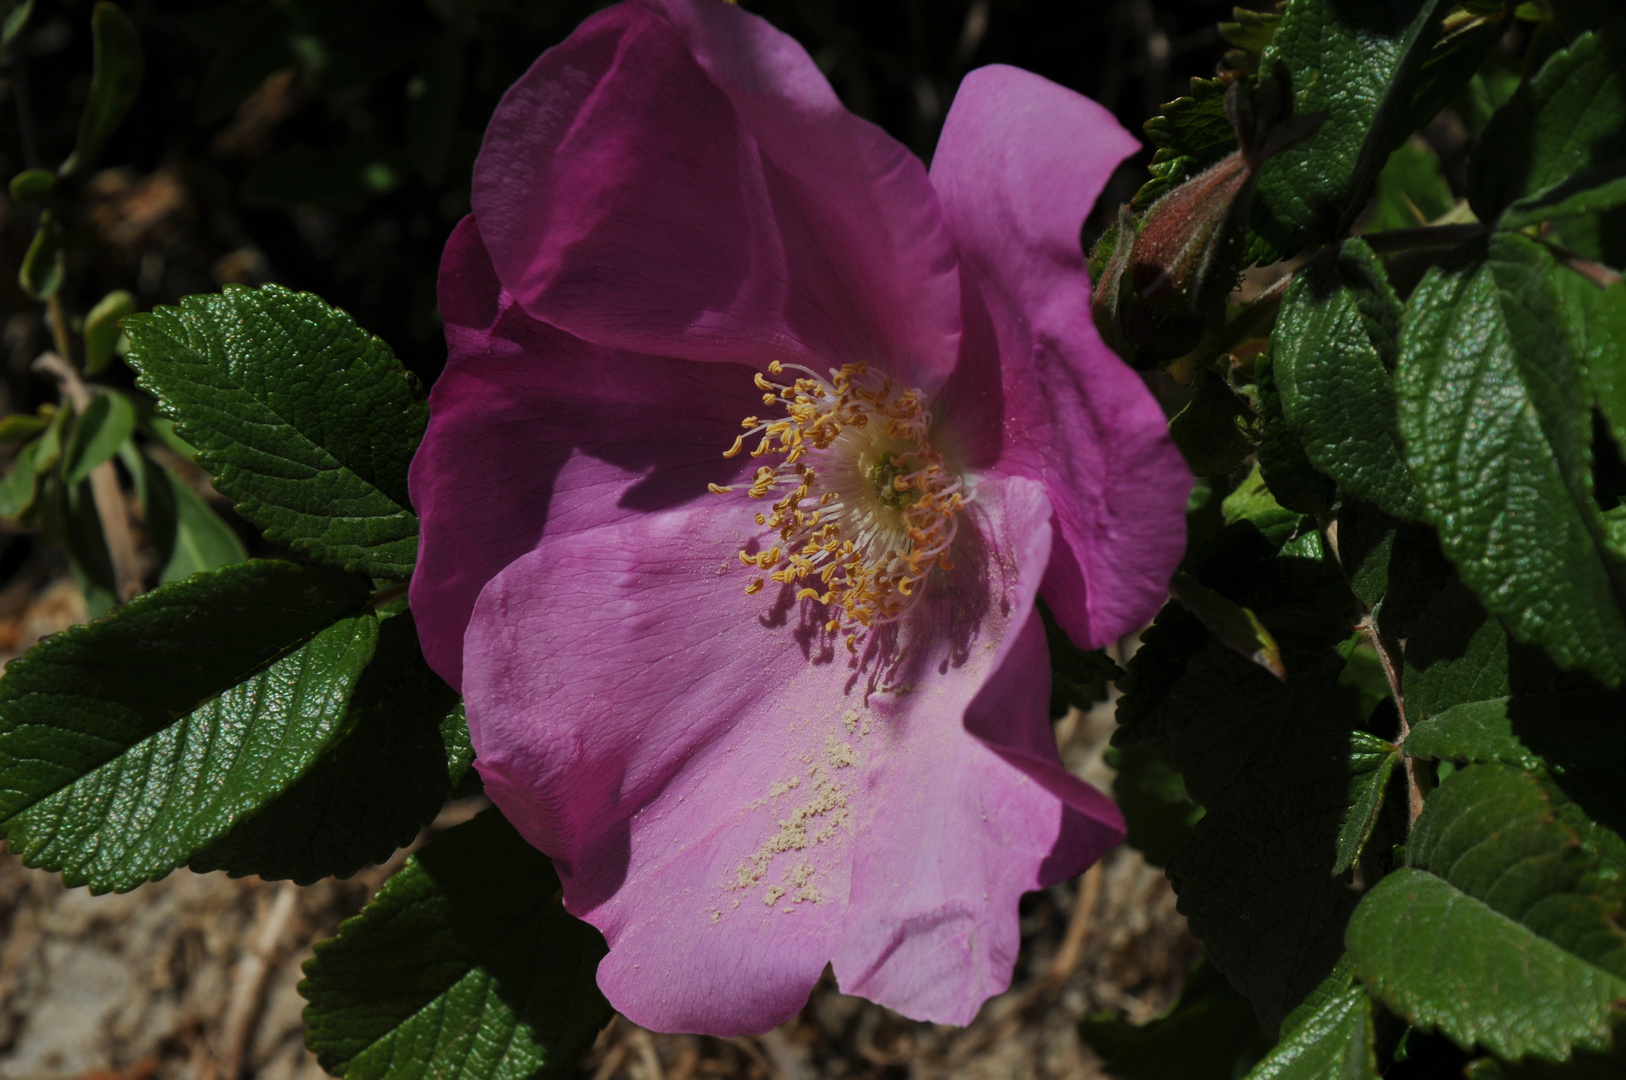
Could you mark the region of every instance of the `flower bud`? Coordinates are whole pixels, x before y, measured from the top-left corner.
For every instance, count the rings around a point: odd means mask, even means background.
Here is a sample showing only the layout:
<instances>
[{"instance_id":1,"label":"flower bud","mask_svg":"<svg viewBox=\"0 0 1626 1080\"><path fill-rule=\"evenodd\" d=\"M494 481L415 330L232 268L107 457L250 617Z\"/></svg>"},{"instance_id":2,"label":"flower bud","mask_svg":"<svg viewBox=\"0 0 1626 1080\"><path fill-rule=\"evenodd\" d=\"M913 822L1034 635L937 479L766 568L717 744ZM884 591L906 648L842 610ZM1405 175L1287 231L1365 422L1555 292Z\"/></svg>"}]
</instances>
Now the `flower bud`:
<instances>
[{"instance_id":1,"label":"flower bud","mask_svg":"<svg viewBox=\"0 0 1626 1080\"><path fill-rule=\"evenodd\" d=\"M1224 105L1240 147L1196 177L1187 180L1154 202L1137 224L1126 206L1121 212L1114 245L1093 299L1093 316L1104 339L1121 354L1141 367L1174 359L1195 350L1207 332L1218 328L1240 272L1259 167L1271 155L1305 140L1319 125L1322 116L1298 117L1278 124L1278 116L1288 98L1286 70L1278 63L1276 73L1262 80L1251 98L1241 80L1228 87Z\"/></svg>"}]
</instances>

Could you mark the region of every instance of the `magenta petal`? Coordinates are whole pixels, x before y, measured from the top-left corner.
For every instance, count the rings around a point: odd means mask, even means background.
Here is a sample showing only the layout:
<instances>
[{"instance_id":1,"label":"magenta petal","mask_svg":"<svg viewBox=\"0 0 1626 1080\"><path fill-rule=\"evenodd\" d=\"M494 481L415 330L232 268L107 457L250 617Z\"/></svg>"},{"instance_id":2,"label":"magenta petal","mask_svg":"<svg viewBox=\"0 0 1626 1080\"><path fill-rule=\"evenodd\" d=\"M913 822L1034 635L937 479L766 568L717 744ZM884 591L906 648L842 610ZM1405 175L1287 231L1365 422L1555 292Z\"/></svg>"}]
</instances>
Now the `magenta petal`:
<instances>
[{"instance_id":1,"label":"magenta petal","mask_svg":"<svg viewBox=\"0 0 1626 1080\"><path fill-rule=\"evenodd\" d=\"M933 391L954 365L959 312L956 258L934 192L919 161L883 131L845 111L805 50L762 20L715 0L631 0L588 19L564 44L547 52L505 96L491 122L474 174L473 204L501 280L529 314L600 345L695 359L764 363L774 358L807 362L817 369L866 359L911 384Z\"/></svg>"},{"instance_id":2,"label":"magenta petal","mask_svg":"<svg viewBox=\"0 0 1626 1080\"><path fill-rule=\"evenodd\" d=\"M1052 793L1054 758L1034 743L1045 718L1043 647L1017 702L970 708L1008 655L1034 661L1031 634L1015 654L1006 638L1027 622L1048 544L1048 505L1040 485L1015 478L984 480L972 505L955 575L935 582L919 610L858 662L822 631L823 611L810 601L744 595L736 550L754 539L747 508L723 499L650 512L610 527L553 533L493 578L480 597L466 637L464 689L486 791L522 833L557 860L569 908L602 929L611 948L599 981L615 1007L646 1027L725 1034L764 1030L795 1013L830 958L860 957L857 979L914 1015L960 1016L1008 982L1014 951L1017 897L1110 838L1114 824L1081 792ZM958 923L916 919L939 877L929 875L899 894L899 853L927 850L952 862L947 899ZM959 985L927 994L897 986L898 963L923 951ZM945 934L959 943L956 963L935 954ZM872 955L883 936L897 962ZM1085 804L1100 822L1069 810L1069 800Z\"/></svg>"},{"instance_id":3,"label":"magenta petal","mask_svg":"<svg viewBox=\"0 0 1626 1080\"><path fill-rule=\"evenodd\" d=\"M917 712L916 722L900 728L867 779L887 808L862 834L854 865L849 927L833 965L841 987L917 1019L967 1025L986 999L1008 988L1019 944L1017 901L1022 893L1073 876L1123 838L1122 818L1109 799L1070 774L1060 764L1048 715L1050 675L1047 645L1032 600L1050 547L1049 506L1038 484L1016 478L980 486L977 500L985 507L998 497L1000 542L1022 572L1006 589L1012 602L991 676L965 709L963 726Z\"/></svg>"},{"instance_id":4,"label":"magenta petal","mask_svg":"<svg viewBox=\"0 0 1626 1080\"><path fill-rule=\"evenodd\" d=\"M704 365L605 350L532 319L501 292L472 216L460 224L447 246L441 272L441 301L450 352L447 368L432 390L430 427L410 469L410 492L422 522L420 553L410 597L427 660L453 686L461 686L464 630L479 592L502 567L535 548L545 532L604 525L683 499L708 498L707 482L726 483L751 467L747 461L725 461L720 455L738 433L740 418L761 405L749 370L732 365Z\"/></svg>"},{"instance_id":5,"label":"magenta petal","mask_svg":"<svg viewBox=\"0 0 1626 1080\"><path fill-rule=\"evenodd\" d=\"M992 367L974 352L997 346L1001 360L1005 436L997 452L997 468L1044 481L1054 508L1057 540L1042 592L1071 638L1084 647L1099 647L1146 623L1164 599L1170 575L1185 549L1184 508L1192 480L1157 405L1138 377L1101 342L1090 317L1090 285L1078 236L1083 221L1117 163L1137 149L1136 141L1100 106L1037 75L993 65L972 72L962 83L945 124L930 173L989 327L986 336L967 332L965 365Z\"/></svg>"}]
</instances>

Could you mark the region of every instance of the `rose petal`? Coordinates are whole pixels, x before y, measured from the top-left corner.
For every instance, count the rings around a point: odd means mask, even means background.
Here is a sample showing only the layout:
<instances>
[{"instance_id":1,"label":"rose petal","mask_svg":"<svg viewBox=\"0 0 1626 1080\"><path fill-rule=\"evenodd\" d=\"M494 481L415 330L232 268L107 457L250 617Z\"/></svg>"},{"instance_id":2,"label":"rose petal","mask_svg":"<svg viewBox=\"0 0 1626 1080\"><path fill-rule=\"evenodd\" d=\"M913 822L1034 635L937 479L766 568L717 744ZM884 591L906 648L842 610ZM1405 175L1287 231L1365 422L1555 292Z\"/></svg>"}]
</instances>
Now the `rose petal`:
<instances>
[{"instance_id":1,"label":"rose petal","mask_svg":"<svg viewBox=\"0 0 1626 1080\"><path fill-rule=\"evenodd\" d=\"M955 553L955 579L934 582L920 609L895 631L879 631L860 665L822 631L823 610L809 601L744 596L736 551L754 539L748 508L719 500L649 512L609 527L551 534L495 577L481 595L467 633L464 683L470 723L487 792L528 839L556 858L570 909L602 929L611 947L599 980L615 1007L646 1027L725 1034L765 1030L797 1010L846 935L910 939L885 893L899 869L868 853L871 847L940 850L946 841L976 850L963 858L1004 884L954 898L996 910L971 912L973 923L1015 934L1015 893L1038 882L1052 852L1077 861L1079 824L1033 775L965 729L967 710L1006 654L1000 643L1031 610L1036 569L1019 577L1013 568L1047 546L1048 506L1039 484L1013 479L985 481ZM1013 950L994 949L992 930L965 961L958 1007L1009 976ZM900 1003L925 1015L936 1003L901 995ZM971 782L966 788L935 775L934 764ZM1021 703L1043 721L1044 699ZM967 826L957 837L942 833L944 821ZM855 856L870 880L854 876Z\"/></svg>"},{"instance_id":2,"label":"rose petal","mask_svg":"<svg viewBox=\"0 0 1626 1080\"><path fill-rule=\"evenodd\" d=\"M955 256L933 191L918 160L878 128L847 113L802 47L758 18L712 0L642 0L618 5L587 20L564 44L546 53L507 93L492 120L475 170L472 201L501 280L530 314L600 345L688 358L764 364L774 358L827 367L865 359L928 391L935 390L955 363L959 305Z\"/></svg>"},{"instance_id":3,"label":"rose petal","mask_svg":"<svg viewBox=\"0 0 1626 1080\"><path fill-rule=\"evenodd\" d=\"M966 267L968 313L962 365L968 372L992 370L986 351L997 341L1003 386L991 392L977 376L964 380L979 393L945 388L945 411L990 407L990 392L1007 415L1002 442L977 448L994 459L984 465L1044 481L1054 508L1057 540L1042 593L1065 629L1081 647L1100 647L1147 622L1166 596L1167 583L1184 550L1184 509L1192 480L1158 406L1139 378L1101 342L1090 318L1090 285L1078 236L1085 217L1117 163L1138 146L1101 106L1035 75L1000 65L975 70L963 81L948 115L930 172Z\"/></svg>"},{"instance_id":4,"label":"rose petal","mask_svg":"<svg viewBox=\"0 0 1626 1080\"><path fill-rule=\"evenodd\" d=\"M1048 652L1033 597L1050 549L1049 506L1039 485L1023 479L1003 481L1002 546L1013 553L1023 579L1007 591L1016 602L1006 617L1011 628L1001 643L994 673L966 709L963 727L932 722L909 725L865 780L888 795L885 815L862 833L853 868L852 911L834 969L842 989L885 1005L913 1018L962 1025L972 1022L984 1001L1008 988L1019 944L1018 903L1021 893L1071 877L1123 839L1122 817L1109 799L1062 768L1048 716L1050 676ZM990 485L984 484L977 497L986 502Z\"/></svg>"},{"instance_id":5,"label":"rose petal","mask_svg":"<svg viewBox=\"0 0 1626 1080\"><path fill-rule=\"evenodd\" d=\"M750 459L724 460L721 455L739 432L742 417L762 407L749 370L735 365L701 365L602 349L530 318L499 288L473 218L466 218L451 237L442 263L441 294L450 354L446 369L431 391L431 424L410 469L410 493L422 522L419 559L410 594L427 660L453 686L461 686L463 634L480 589L504 566L535 548L543 533L613 523L677 501L707 498L707 482L727 483L750 471Z\"/></svg>"}]
</instances>

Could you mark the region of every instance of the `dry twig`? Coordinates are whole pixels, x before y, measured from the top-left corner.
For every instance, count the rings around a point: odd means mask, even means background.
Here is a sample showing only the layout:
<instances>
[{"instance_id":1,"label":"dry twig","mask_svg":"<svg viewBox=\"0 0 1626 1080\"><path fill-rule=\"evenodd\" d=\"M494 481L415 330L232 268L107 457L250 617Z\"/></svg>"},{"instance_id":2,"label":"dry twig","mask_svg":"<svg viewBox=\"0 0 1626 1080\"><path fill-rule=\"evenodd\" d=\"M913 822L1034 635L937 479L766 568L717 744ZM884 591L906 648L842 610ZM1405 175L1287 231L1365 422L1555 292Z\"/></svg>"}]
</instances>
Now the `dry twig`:
<instances>
[{"instance_id":1,"label":"dry twig","mask_svg":"<svg viewBox=\"0 0 1626 1080\"><path fill-rule=\"evenodd\" d=\"M299 888L291 882L284 882L278 890L273 902L260 919L248 951L239 962L234 975L232 990L224 1021L216 1080L237 1080L241 1075L248 1048L264 998L266 983L277 956L278 944L297 909Z\"/></svg>"}]
</instances>

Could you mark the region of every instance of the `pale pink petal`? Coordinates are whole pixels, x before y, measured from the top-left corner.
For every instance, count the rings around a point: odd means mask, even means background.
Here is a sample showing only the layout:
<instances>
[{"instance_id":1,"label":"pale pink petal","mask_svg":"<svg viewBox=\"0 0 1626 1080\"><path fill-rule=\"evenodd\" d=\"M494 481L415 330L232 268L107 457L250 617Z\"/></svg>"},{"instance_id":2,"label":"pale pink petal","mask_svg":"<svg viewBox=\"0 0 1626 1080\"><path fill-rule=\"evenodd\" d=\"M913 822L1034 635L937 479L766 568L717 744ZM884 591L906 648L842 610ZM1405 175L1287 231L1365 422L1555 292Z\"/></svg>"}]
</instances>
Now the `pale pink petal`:
<instances>
[{"instance_id":1,"label":"pale pink petal","mask_svg":"<svg viewBox=\"0 0 1626 1080\"><path fill-rule=\"evenodd\" d=\"M741 418L762 406L749 369L734 365L704 365L619 352L593 346L529 317L499 288L472 217L463 220L448 244L441 271L441 300L450 353L446 369L432 390L430 427L410 469L410 492L422 522L419 559L410 594L427 660L453 686L461 686L463 632L480 590L503 567L534 548L544 534L612 523L686 500L707 497L707 482L727 483L750 469L749 460L725 461L721 455L738 433Z\"/></svg>"},{"instance_id":2,"label":"pale pink petal","mask_svg":"<svg viewBox=\"0 0 1626 1080\"><path fill-rule=\"evenodd\" d=\"M1017 570L1048 545L1048 506L1039 485L1013 478L982 483L955 553L956 573L934 582L919 610L855 658L822 628L823 608L783 595L746 596L736 552L757 539L747 506L722 498L644 514L611 527L553 534L496 576L481 595L467 633L464 687L485 790L528 839L556 858L569 908L603 930L611 948L599 981L615 1007L646 1027L725 1034L765 1030L799 1009L827 961L850 952L846 938L910 940L887 891L900 870L870 851L957 849L943 856L1003 882L986 896L958 889L950 899L978 907L966 917L987 932L962 959L952 1008L961 1012L1009 979L1018 894L1076 866L1116 825L1086 794L1052 794L1054 755L1034 746L1047 695L971 708L1010 651L1006 641L1031 615L1036 573ZM898 993L897 1004L922 1016L941 1011L937 998ZM867 977L882 985L886 964L869 963ZM1044 668L1019 676L1043 687ZM1076 801L1096 817L1067 810Z\"/></svg>"},{"instance_id":3,"label":"pale pink petal","mask_svg":"<svg viewBox=\"0 0 1626 1080\"><path fill-rule=\"evenodd\" d=\"M1165 598L1169 577L1185 549L1184 508L1192 481L1156 403L1139 378L1100 341L1090 316L1090 287L1079 237L1082 222L1117 163L1138 148L1135 140L1099 105L1035 75L1001 65L974 70L962 83L946 121L930 173L965 265L965 339L961 365L966 374L944 391L945 425L954 426L956 409L1004 409L1003 437L976 447L986 466L1044 481L1054 508L1057 540L1042 592L1068 633L1082 647L1099 647L1146 623ZM1000 382L995 389L988 351L997 345Z\"/></svg>"},{"instance_id":4,"label":"pale pink petal","mask_svg":"<svg viewBox=\"0 0 1626 1080\"><path fill-rule=\"evenodd\" d=\"M1109 799L1062 768L1048 717L1050 670L1042 623L1031 602L1050 549L1049 507L1037 483L1015 479L1004 481L1002 526L1022 579L1008 593L1022 602L1010 610L994 673L965 711L963 729L930 722L909 725L865 778L887 809L861 836L853 871L852 915L833 968L842 988L917 1019L964 1025L973 1020L984 1001L1008 988L1019 945L1018 901L1022 893L1073 877L1123 838L1122 817ZM984 483L978 498L986 500L991 485Z\"/></svg>"},{"instance_id":5,"label":"pale pink petal","mask_svg":"<svg viewBox=\"0 0 1626 1080\"><path fill-rule=\"evenodd\" d=\"M531 315L600 345L688 358L764 364L773 359L801 361L817 369L866 360L929 392L937 388L955 363L959 306L955 256L933 191L920 162L878 128L847 113L802 47L758 18L715 0L632 0L589 18L563 45L549 51L509 90L492 119L473 179L473 206L503 285Z\"/></svg>"}]
</instances>

